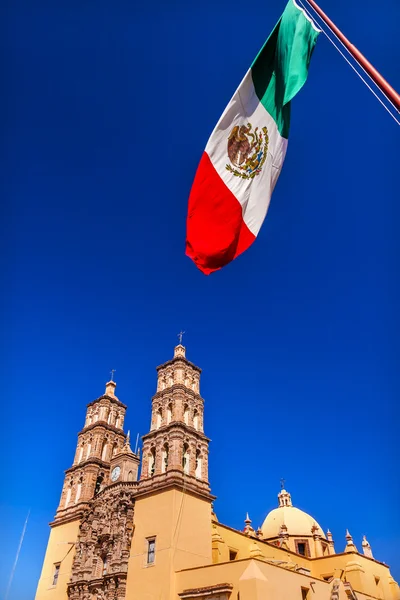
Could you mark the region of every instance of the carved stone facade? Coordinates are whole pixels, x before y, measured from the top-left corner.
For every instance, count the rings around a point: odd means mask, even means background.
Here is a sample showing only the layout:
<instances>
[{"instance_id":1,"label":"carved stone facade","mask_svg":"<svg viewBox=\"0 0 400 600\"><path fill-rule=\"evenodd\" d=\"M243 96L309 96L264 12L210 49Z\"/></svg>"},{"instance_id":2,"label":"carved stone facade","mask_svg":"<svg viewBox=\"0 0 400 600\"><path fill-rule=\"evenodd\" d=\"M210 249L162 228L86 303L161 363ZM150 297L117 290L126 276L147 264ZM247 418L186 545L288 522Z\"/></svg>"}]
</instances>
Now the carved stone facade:
<instances>
[{"instance_id":1,"label":"carved stone facade","mask_svg":"<svg viewBox=\"0 0 400 600\"><path fill-rule=\"evenodd\" d=\"M122 429L126 410L126 406L115 396L115 382L111 381L106 384L105 394L88 405L84 427L78 435L78 440L73 465L66 472L61 498L54 522L64 522L78 518L88 506L89 501L98 494L104 486L109 476L111 459L122 450L126 437Z\"/></svg>"},{"instance_id":2,"label":"carved stone facade","mask_svg":"<svg viewBox=\"0 0 400 600\"><path fill-rule=\"evenodd\" d=\"M157 391L152 400L151 431L143 437L143 452L141 478L141 489L146 490L155 489L178 481L195 492L210 497L210 490L208 480L208 445L210 440L204 435L203 428L204 401L200 395L200 369L185 358L185 348L179 344L175 349L174 358L157 368L158 376Z\"/></svg>"},{"instance_id":3,"label":"carved stone facade","mask_svg":"<svg viewBox=\"0 0 400 600\"><path fill-rule=\"evenodd\" d=\"M75 555L72 567L71 581L68 586L68 595L71 600L121 600L125 598L129 554L134 527L134 500L137 490L137 482L123 482L114 484L100 492L92 502L90 507L84 514L81 521L79 535L75 548Z\"/></svg>"}]
</instances>

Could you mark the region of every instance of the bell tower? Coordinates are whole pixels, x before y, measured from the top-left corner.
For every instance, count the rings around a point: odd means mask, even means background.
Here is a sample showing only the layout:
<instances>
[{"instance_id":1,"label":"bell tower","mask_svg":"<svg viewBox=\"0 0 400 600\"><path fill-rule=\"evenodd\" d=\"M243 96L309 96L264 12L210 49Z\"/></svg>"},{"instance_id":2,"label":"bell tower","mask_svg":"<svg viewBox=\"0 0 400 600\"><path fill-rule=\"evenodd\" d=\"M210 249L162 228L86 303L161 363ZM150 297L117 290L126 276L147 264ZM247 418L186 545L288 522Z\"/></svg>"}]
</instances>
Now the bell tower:
<instances>
[{"instance_id":1,"label":"bell tower","mask_svg":"<svg viewBox=\"0 0 400 600\"><path fill-rule=\"evenodd\" d=\"M95 400L87 405L86 417L84 427L79 433L73 465L65 471L65 478L60 501L56 514L54 524L75 519L87 508L89 501L98 494L109 481L111 460L114 456L121 452L125 441L125 436L123 429L126 407L115 395L116 383L112 380L106 384L105 393Z\"/></svg>"},{"instance_id":2,"label":"bell tower","mask_svg":"<svg viewBox=\"0 0 400 600\"><path fill-rule=\"evenodd\" d=\"M204 399L200 396L200 379L201 369L187 360L185 347L180 343L174 348L174 357L157 368L157 390L152 400L150 432L143 437L143 450L140 490L162 488L174 484L180 484L192 492L210 498L210 488L208 480L208 451L209 439L204 435L203 426Z\"/></svg>"}]
</instances>

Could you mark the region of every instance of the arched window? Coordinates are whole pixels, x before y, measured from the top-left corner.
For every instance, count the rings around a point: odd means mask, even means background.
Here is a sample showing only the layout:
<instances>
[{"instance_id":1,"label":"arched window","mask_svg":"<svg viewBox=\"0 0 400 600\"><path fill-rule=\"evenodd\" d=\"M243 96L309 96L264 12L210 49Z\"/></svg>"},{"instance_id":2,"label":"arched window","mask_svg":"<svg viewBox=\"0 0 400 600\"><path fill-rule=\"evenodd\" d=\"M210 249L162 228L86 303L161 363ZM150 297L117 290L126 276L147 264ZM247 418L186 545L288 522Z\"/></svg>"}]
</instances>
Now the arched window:
<instances>
[{"instance_id":1,"label":"arched window","mask_svg":"<svg viewBox=\"0 0 400 600\"><path fill-rule=\"evenodd\" d=\"M131 469L128 473L127 480L129 482L134 481L133 475L133 471Z\"/></svg>"},{"instance_id":2,"label":"arched window","mask_svg":"<svg viewBox=\"0 0 400 600\"><path fill-rule=\"evenodd\" d=\"M87 419L87 425L90 425L92 422L92 416L91 411L89 414L88 412Z\"/></svg>"},{"instance_id":3,"label":"arched window","mask_svg":"<svg viewBox=\"0 0 400 600\"><path fill-rule=\"evenodd\" d=\"M162 412L161 408L159 408L156 414L156 427L157 429L161 427L162 423Z\"/></svg>"},{"instance_id":4,"label":"arched window","mask_svg":"<svg viewBox=\"0 0 400 600\"><path fill-rule=\"evenodd\" d=\"M162 473L164 473L167 471L168 465L169 449L168 444L165 444L162 451Z\"/></svg>"},{"instance_id":5,"label":"arched window","mask_svg":"<svg viewBox=\"0 0 400 600\"><path fill-rule=\"evenodd\" d=\"M121 427L120 426L121 417L120 414L117 414L115 422L115 427L117 428Z\"/></svg>"},{"instance_id":6,"label":"arched window","mask_svg":"<svg viewBox=\"0 0 400 600\"><path fill-rule=\"evenodd\" d=\"M189 423L189 409L188 405L185 405L184 408L184 421L187 426Z\"/></svg>"},{"instance_id":7,"label":"arched window","mask_svg":"<svg viewBox=\"0 0 400 600\"><path fill-rule=\"evenodd\" d=\"M184 444L183 449L182 467L185 474L189 474L190 466L190 461L189 448L187 444Z\"/></svg>"},{"instance_id":8,"label":"arched window","mask_svg":"<svg viewBox=\"0 0 400 600\"><path fill-rule=\"evenodd\" d=\"M171 423L172 419L172 403L170 403L167 408L167 424Z\"/></svg>"},{"instance_id":9,"label":"arched window","mask_svg":"<svg viewBox=\"0 0 400 600\"><path fill-rule=\"evenodd\" d=\"M202 460L200 452L200 450L197 450L196 453L196 458L195 475L197 479L201 479L202 469Z\"/></svg>"},{"instance_id":10,"label":"arched window","mask_svg":"<svg viewBox=\"0 0 400 600\"><path fill-rule=\"evenodd\" d=\"M155 450L153 447L150 451L148 461L148 474L151 478L154 474L155 470Z\"/></svg>"},{"instance_id":11,"label":"arched window","mask_svg":"<svg viewBox=\"0 0 400 600\"><path fill-rule=\"evenodd\" d=\"M115 441L113 445L112 453L112 457L113 456L117 453L118 447L117 441Z\"/></svg>"},{"instance_id":12,"label":"arched window","mask_svg":"<svg viewBox=\"0 0 400 600\"><path fill-rule=\"evenodd\" d=\"M199 428L199 415L197 410L194 411L193 421L193 425L196 430L200 429Z\"/></svg>"}]
</instances>

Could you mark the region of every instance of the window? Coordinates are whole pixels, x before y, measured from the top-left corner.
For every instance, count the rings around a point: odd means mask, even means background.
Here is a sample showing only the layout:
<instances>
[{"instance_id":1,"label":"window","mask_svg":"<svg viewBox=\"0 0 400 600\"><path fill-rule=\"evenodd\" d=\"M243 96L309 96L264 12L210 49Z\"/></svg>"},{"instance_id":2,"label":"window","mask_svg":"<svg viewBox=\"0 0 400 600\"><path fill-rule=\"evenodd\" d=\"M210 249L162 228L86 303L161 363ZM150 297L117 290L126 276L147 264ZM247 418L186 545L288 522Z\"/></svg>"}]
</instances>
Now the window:
<instances>
[{"instance_id":1,"label":"window","mask_svg":"<svg viewBox=\"0 0 400 600\"><path fill-rule=\"evenodd\" d=\"M57 585L58 578L60 569L60 563L56 563L55 565L54 563L54 569L53 580L52 585L55 586Z\"/></svg>"},{"instance_id":2,"label":"window","mask_svg":"<svg viewBox=\"0 0 400 600\"><path fill-rule=\"evenodd\" d=\"M102 574L104 577L107 573L108 569L108 560L106 555L103 559L103 570Z\"/></svg>"},{"instance_id":3,"label":"window","mask_svg":"<svg viewBox=\"0 0 400 600\"><path fill-rule=\"evenodd\" d=\"M302 597L301 595L302 600L309 600L309 588L305 588L303 587L302 586L301 591Z\"/></svg>"},{"instance_id":4,"label":"window","mask_svg":"<svg viewBox=\"0 0 400 600\"><path fill-rule=\"evenodd\" d=\"M296 550L297 554L304 556L310 556L308 541L306 540L295 540L295 542Z\"/></svg>"},{"instance_id":5,"label":"window","mask_svg":"<svg viewBox=\"0 0 400 600\"><path fill-rule=\"evenodd\" d=\"M323 576L324 581L329 582L333 579L333 575L327 575Z\"/></svg>"},{"instance_id":6,"label":"window","mask_svg":"<svg viewBox=\"0 0 400 600\"><path fill-rule=\"evenodd\" d=\"M237 551L230 549L229 552L229 560L232 561L236 560L238 553Z\"/></svg>"},{"instance_id":7,"label":"window","mask_svg":"<svg viewBox=\"0 0 400 600\"><path fill-rule=\"evenodd\" d=\"M154 564L155 560L155 538L152 538L147 540L147 564L150 565Z\"/></svg>"},{"instance_id":8,"label":"window","mask_svg":"<svg viewBox=\"0 0 400 600\"><path fill-rule=\"evenodd\" d=\"M375 583L378 587L380 580L380 578L376 576L374 577L375 581Z\"/></svg>"}]
</instances>

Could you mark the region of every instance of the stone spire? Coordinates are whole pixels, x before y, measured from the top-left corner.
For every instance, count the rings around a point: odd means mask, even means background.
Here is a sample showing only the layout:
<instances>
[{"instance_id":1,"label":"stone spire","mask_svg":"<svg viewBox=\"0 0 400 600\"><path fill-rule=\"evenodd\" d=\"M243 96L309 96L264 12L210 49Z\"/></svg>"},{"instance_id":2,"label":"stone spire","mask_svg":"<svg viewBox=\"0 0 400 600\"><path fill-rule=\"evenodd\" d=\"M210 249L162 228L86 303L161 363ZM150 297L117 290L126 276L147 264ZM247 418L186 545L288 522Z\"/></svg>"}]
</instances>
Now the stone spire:
<instances>
[{"instance_id":1,"label":"stone spire","mask_svg":"<svg viewBox=\"0 0 400 600\"><path fill-rule=\"evenodd\" d=\"M253 535L256 533L251 525L252 522L250 518L248 513L246 513L246 519L244 520L245 526L243 532L247 535Z\"/></svg>"},{"instance_id":2,"label":"stone spire","mask_svg":"<svg viewBox=\"0 0 400 600\"><path fill-rule=\"evenodd\" d=\"M329 554L335 554L334 542L332 534L330 530L328 528L327 533L327 538L329 550Z\"/></svg>"},{"instance_id":3,"label":"stone spire","mask_svg":"<svg viewBox=\"0 0 400 600\"><path fill-rule=\"evenodd\" d=\"M353 539L347 528L346 532L346 536L345 536L347 541L346 545L345 550L346 553L353 552L358 552L353 540Z\"/></svg>"},{"instance_id":4,"label":"stone spire","mask_svg":"<svg viewBox=\"0 0 400 600\"><path fill-rule=\"evenodd\" d=\"M291 494L284 489L281 489L280 493L278 494L279 506L280 507L288 506L292 506Z\"/></svg>"},{"instance_id":5,"label":"stone spire","mask_svg":"<svg viewBox=\"0 0 400 600\"><path fill-rule=\"evenodd\" d=\"M372 550L370 545L366 538L365 534L363 537L362 546L364 555L370 558L373 558Z\"/></svg>"}]
</instances>

